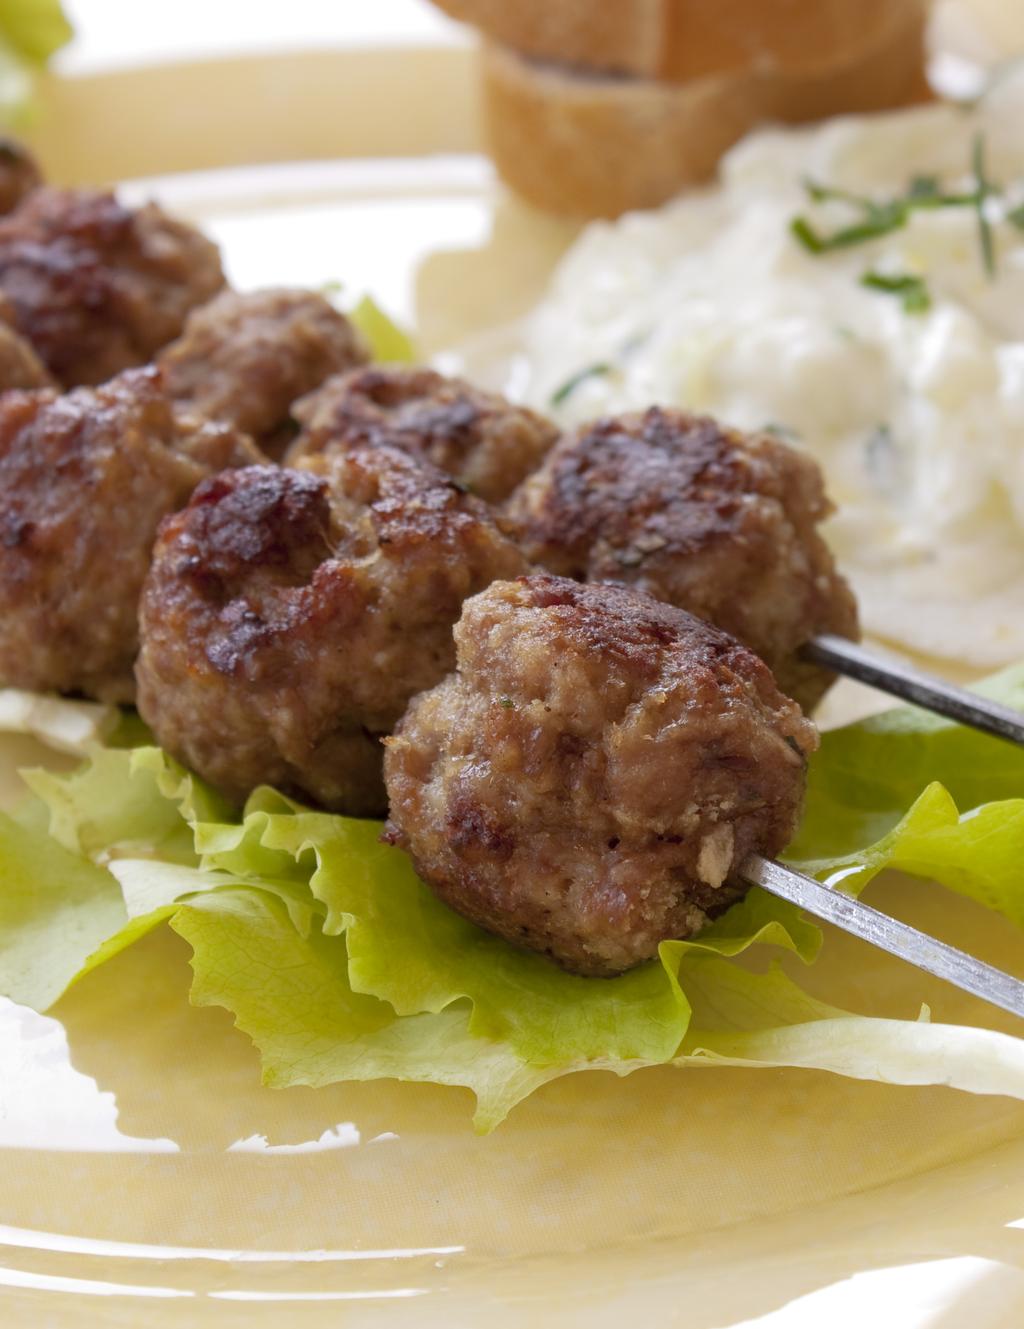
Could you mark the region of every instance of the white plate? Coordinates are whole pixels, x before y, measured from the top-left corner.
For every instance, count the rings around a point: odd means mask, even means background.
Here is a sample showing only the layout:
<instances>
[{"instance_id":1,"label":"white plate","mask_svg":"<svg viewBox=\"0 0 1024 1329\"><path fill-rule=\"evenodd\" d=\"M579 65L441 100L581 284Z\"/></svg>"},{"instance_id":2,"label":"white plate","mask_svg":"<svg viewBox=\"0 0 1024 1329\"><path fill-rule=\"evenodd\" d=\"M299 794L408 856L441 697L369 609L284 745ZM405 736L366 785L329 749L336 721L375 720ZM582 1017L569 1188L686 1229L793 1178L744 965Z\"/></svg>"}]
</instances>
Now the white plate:
<instances>
[{"instance_id":1,"label":"white plate","mask_svg":"<svg viewBox=\"0 0 1024 1329\"><path fill-rule=\"evenodd\" d=\"M0 1006L0 1322L7 1329L109 1325L270 1326L358 1324L604 1326L654 1322L712 1329L756 1323L786 1329L812 1325L1008 1329L1024 1316L1024 1104L943 1090L897 1088L796 1071L651 1070L624 1081L596 1073L548 1085L487 1139L471 1134L467 1092L388 1083L274 1091L259 1087L257 1057L223 1011L188 1007L187 947L167 932L152 937L79 984L50 1017ZM523 305L568 237L564 229L495 204L485 167L460 159L236 172L164 182L159 193L205 223L226 243L229 270L241 283L334 280L374 292L401 317L419 310L431 344ZM829 937L830 972L811 971L833 1001L907 1018L927 999L938 1019L988 1021L979 1005L852 941ZM1020 939L962 900L918 883L891 882L881 903L1001 964L1017 961ZM27 740L2 740L2 775L43 754Z\"/></svg>"}]
</instances>

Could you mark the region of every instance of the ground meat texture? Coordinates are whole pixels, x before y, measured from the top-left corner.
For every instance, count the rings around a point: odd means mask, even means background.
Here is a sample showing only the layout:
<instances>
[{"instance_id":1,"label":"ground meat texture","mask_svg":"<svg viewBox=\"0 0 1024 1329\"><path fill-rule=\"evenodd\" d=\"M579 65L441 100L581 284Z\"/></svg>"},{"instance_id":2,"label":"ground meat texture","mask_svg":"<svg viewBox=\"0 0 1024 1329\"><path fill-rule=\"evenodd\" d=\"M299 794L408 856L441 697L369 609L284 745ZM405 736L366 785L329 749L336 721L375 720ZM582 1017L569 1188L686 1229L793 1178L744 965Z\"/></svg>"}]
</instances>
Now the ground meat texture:
<instances>
[{"instance_id":1,"label":"ground meat texture","mask_svg":"<svg viewBox=\"0 0 1024 1329\"><path fill-rule=\"evenodd\" d=\"M381 447L310 458L305 469L250 468L214 478L200 485L187 508L164 523L141 605L142 647L137 668L139 709L163 746L239 803L258 784L267 783L335 811L380 816L385 810L380 737L391 732L413 694L435 685L454 665L452 629L465 599L500 577L515 576L526 568L519 550L499 532L484 504L462 493L446 476L394 449Z\"/></svg>"},{"instance_id":2,"label":"ground meat texture","mask_svg":"<svg viewBox=\"0 0 1024 1329\"><path fill-rule=\"evenodd\" d=\"M506 516L529 558L556 573L579 579L632 585L715 624L741 640L769 664L783 690L811 711L835 677L797 658L798 648L819 631L858 637L856 602L816 527L831 511L816 462L768 435L744 435L701 417L653 408L644 413L599 420L566 437L511 499Z\"/></svg>"},{"instance_id":3,"label":"ground meat texture","mask_svg":"<svg viewBox=\"0 0 1024 1329\"><path fill-rule=\"evenodd\" d=\"M289 428L291 403L323 383L330 376L367 362L368 353L352 324L321 295L305 290L270 289L248 293L224 292L189 316L183 335L164 349L159 359L172 395L209 417L226 420L256 437L269 455L278 455L294 436L295 426Z\"/></svg>"},{"instance_id":4,"label":"ground meat texture","mask_svg":"<svg viewBox=\"0 0 1024 1329\"><path fill-rule=\"evenodd\" d=\"M0 684L36 690L80 693L106 700L130 701L134 694L132 667L137 648L137 604L160 519L186 502L197 482L213 471L260 458L250 441L226 426L199 421L176 412L162 391L156 370L130 370L97 390L82 388L60 397L55 391L9 392L0 399Z\"/></svg>"},{"instance_id":5,"label":"ground meat texture","mask_svg":"<svg viewBox=\"0 0 1024 1329\"><path fill-rule=\"evenodd\" d=\"M414 700L386 749L385 774L390 803L389 840L408 849L421 876L447 904L483 927L581 974L612 975L655 955L660 940L690 936L745 891L734 870L751 851L774 856L793 836L801 805L806 757L817 745L816 731L794 702L782 696L765 664L732 638L701 620L631 589L536 576L494 585L468 602L456 630L458 672Z\"/></svg>"},{"instance_id":6,"label":"ground meat texture","mask_svg":"<svg viewBox=\"0 0 1024 1329\"><path fill-rule=\"evenodd\" d=\"M56 379L67 387L104 382L126 368L141 365L181 332L189 310L211 298L224 283L217 247L193 228L168 216L153 203L136 210L123 207L111 194L85 190L61 190L45 187L35 190L13 213L0 219L0 289L15 306L18 330L29 340Z\"/></svg>"},{"instance_id":7,"label":"ground meat texture","mask_svg":"<svg viewBox=\"0 0 1024 1329\"><path fill-rule=\"evenodd\" d=\"M12 211L32 192L42 185L42 175L34 158L24 146L15 140L5 136L0 136L0 214L6 214Z\"/></svg>"},{"instance_id":8,"label":"ground meat texture","mask_svg":"<svg viewBox=\"0 0 1024 1329\"><path fill-rule=\"evenodd\" d=\"M332 379L296 405L294 415L304 427L289 456L290 461L330 448L369 443L386 443L425 458L490 503L504 500L537 466L559 436L552 422L495 394L484 392L457 378L449 378L426 368L375 366Z\"/></svg>"},{"instance_id":9,"label":"ground meat texture","mask_svg":"<svg viewBox=\"0 0 1024 1329\"><path fill-rule=\"evenodd\" d=\"M0 294L0 393L17 388L27 389L56 386L55 382L31 346L15 329L16 314L12 305Z\"/></svg>"}]
</instances>

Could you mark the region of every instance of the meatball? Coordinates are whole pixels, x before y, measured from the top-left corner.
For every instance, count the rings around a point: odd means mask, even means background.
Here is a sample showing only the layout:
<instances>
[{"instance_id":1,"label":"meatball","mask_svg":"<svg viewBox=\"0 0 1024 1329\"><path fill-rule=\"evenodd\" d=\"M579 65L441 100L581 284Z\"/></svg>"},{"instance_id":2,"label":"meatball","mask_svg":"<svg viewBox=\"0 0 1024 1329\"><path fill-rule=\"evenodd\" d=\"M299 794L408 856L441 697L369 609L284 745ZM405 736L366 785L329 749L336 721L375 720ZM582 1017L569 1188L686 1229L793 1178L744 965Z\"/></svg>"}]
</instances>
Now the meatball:
<instances>
[{"instance_id":1,"label":"meatball","mask_svg":"<svg viewBox=\"0 0 1024 1329\"><path fill-rule=\"evenodd\" d=\"M751 851L774 856L793 835L801 807L806 757L817 745L816 730L778 690L767 667L745 647L711 625L635 590L541 575L495 584L469 601L455 630L458 672L414 700L387 746L384 771L390 803L389 840L408 849L419 872L440 898L473 921L518 945L541 951L574 973L612 975L653 956L662 939L689 937L746 890L734 870Z\"/></svg>"},{"instance_id":2,"label":"meatball","mask_svg":"<svg viewBox=\"0 0 1024 1329\"><path fill-rule=\"evenodd\" d=\"M14 210L25 198L42 184L42 176L37 163L27 148L16 140L0 135L0 214L6 214Z\"/></svg>"},{"instance_id":3,"label":"meatball","mask_svg":"<svg viewBox=\"0 0 1024 1329\"><path fill-rule=\"evenodd\" d=\"M105 700L130 701L133 695L132 667L137 648L137 604L160 519L186 502L197 482L213 471L260 458L250 441L228 427L199 421L176 412L162 391L155 369L130 370L99 389L80 388L62 397L52 390L8 392L0 401L0 684L44 691L78 692Z\"/></svg>"},{"instance_id":4,"label":"meatball","mask_svg":"<svg viewBox=\"0 0 1024 1329\"><path fill-rule=\"evenodd\" d=\"M304 428L289 454L289 461L329 448L368 443L386 443L425 458L490 503L501 501L537 466L559 436L555 425L532 411L514 405L498 395L484 392L457 378L447 378L431 369L375 366L332 379L297 404L293 412Z\"/></svg>"},{"instance_id":5,"label":"meatball","mask_svg":"<svg viewBox=\"0 0 1024 1329\"><path fill-rule=\"evenodd\" d=\"M500 577L516 576L526 568L519 550L499 532L488 510L441 473L393 448L365 448L311 458L303 470L253 467L212 478L198 487L188 507L163 524L140 608L142 648L137 665L139 709L163 746L238 802L264 781L336 811L375 816L385 811L380 738L392 730L412 695L437 683L454 665L452 630L464 599Z\"/></svg>"},{"instance_id":6,"label":"meatball","mask_svg":"<svg viewBox=\"0 0 1024 1329\"><path fill-rule=\"evenodd\" d=\"M731 633L768 662L782 689L810 712L835 678L829 672L799 659L798 648L817 632L858 637L856 602L816 527L831 511L817 463L767 435L744 435L706 418L654 407L645 413L598 420L563 439L540 468L511 498L506 515L528 558L553 572L581 580L629 584L684 609Z\"/></svg>"},{"instance_id":7,"label":"meatball","mask_svg":"<svg viewBox=\"0 0 1024 1329\"><path fill-rule=\"evenodd\" d=\"M164 349L159 358L171 395L195 408L199 413L234 424L254 436L270 455L278 455L295 434L289 430L291 403L333 375L366 362L369 356L353 326L322 295L305 290L270 289L243 294L226 290L208 304L190 314L183 335Z\"/></svg>"},{"instance_id":8,"label":"meatball","mask_svg":"<svg viewBox=\"0 0 1024 1329\"><path fill-rule=\"evenodd\" d=\"M104 382L126 368L144 364L164 345L181 333L188 310L210 299L225 283L216 246L192 227L170 217L153 203L136 210L123 207L110 193L43 187L32 193L13 213L0 219L0 289L15 306L18 330L30 341L56 379L67 387Z\"/></svg>"},{"instance_id":9,"label":"meatball","mask_svg":"<svg viewBox=\"0 0 1024 1329\"><path fill-rule=\"evenodd\" d=\"M16 313L12 304L0 293L0 393L16 388L26 389L56 386L55 382L32 347L16 330Z\"/></svg>"}]
</instances>

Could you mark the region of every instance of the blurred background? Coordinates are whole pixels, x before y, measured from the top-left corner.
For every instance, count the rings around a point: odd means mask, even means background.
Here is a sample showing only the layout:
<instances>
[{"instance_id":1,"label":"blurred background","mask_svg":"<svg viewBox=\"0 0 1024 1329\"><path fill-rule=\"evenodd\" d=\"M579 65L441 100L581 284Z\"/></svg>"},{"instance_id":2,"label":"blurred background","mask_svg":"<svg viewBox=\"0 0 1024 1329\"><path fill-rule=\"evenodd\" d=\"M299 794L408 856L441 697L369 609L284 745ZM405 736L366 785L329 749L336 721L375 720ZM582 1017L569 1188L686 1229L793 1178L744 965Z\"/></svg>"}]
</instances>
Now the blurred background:
<instances>
[{"instance_id":1,"label":"blurred background","mask_svg":"<svg viewBox=\"0 0 1024 1329\"><path fill-rule=\"evenodd\" d=\"M17 0L0 10L0 106L7 122L29 133L52 176L67 183L94 182L256 162L374 156L476 151L482 144L474 48L478 36L424 0L292 0L284 6L240 0L180 0L172 8L124 0L64 0L63 11L57 0ZM989 67L1024 51L1024 4L1019 0L936 0L927 37L932 71L946 87L970 90L978 67ZM416 79L405 78L402 59L410 47L420 52ZM465 0L444 0L454 12L467 12ZM361 55L338 64L338 52ZM48 73L39 72L52 52Z\"/></svg>"}]
</instances>

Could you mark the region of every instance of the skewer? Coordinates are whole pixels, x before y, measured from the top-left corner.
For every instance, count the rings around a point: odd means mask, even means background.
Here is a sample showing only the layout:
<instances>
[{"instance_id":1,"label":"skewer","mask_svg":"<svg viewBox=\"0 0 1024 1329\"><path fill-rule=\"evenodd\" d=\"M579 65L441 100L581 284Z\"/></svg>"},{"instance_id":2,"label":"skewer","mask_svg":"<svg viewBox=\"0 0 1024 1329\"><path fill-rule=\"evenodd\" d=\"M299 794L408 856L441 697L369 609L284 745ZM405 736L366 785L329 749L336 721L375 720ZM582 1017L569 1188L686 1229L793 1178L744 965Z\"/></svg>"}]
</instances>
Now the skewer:
<instances>
[{"instance_id":1,"label":"skewer","mask_svg":"<svg viewBox=\"0 0 1024 1329\"><path fill-rule=\"evenodd\" d=\"M804 659L887 692L896 697L998 738L1024 745L1024 713L1000 703L958 687L904 664L881 658L857 643L838 636L824 634L812 638L800 651Z\"/></svg>"},{"instance_id":2,"label":"skewer","mask_svg":"<svg viewBox=\"0 0 1024 1329\"><path fill-rule=\"evenodd\" d=\"M752 854L740 866L739 873L746 881L801 907L814 916L834 924L849 933L912 964L1005 1011L1024 1019L1024 983L993 967L908 925L893 919L858 900L780 863Z\"/></svg>"}]
</instances>

